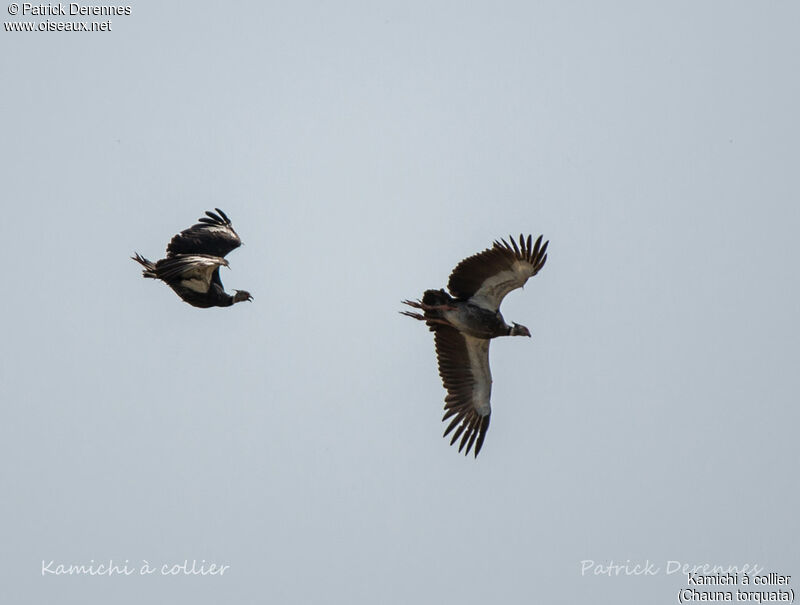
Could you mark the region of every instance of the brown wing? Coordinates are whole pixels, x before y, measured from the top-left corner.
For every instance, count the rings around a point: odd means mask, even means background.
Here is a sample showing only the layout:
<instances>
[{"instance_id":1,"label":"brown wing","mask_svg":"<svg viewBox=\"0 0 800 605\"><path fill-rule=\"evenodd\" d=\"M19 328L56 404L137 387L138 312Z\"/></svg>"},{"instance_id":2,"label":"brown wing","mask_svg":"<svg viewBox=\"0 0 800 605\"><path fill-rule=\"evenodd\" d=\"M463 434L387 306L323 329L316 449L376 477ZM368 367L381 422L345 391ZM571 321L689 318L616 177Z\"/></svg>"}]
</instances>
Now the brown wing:
<instances>
[{"instance_id":1,"label":"brown wing","mask_svg":"<svg viewBox=\"0 0 800 605\"><path fill-rule=\"evenodd\" d=\"M460 299L471 299L475 304L493 311L498 309L504 297L511 291L522 286L545 265L547 257L546 251L549 242L542 243L541 235L532 246L532 238L530 234L526 239L520 234L518 246L514 238L509 238L510 243L504 240L494 242L493 247L461 261L451 273L448 284L448 288L453 296Z\"/></svg>"},{"instance_id":2,"label":"brown wing","mask_svg":"<svg viewBox=\"0 0 800 605\"><path fill-rule=\"evenodd\" d=\"M206 216L200 218L198 223L174 236L168 245L167 252L168 257L184 254L204 254L219 257L223 257L233 250L241 245L241 241L230 220L222 210L216 208L217 213L207 211Z\"/></svg>"},{"instance_id":3,"label":"brown wing","mask_svg":"<svg viewBox=\"0 0 800 605\"><path fill-rule=\"evenodd\" d=\"M436 350L440 375L444 386L447 391L443 421L453 417L444 433L444 437L455 429L449 444L453 445L460 437L459 452L466 447L465 456L469 453L474 444L474 456L479 453L489 426L491 410L490 405L491 386L492 382L488 358L489 340L479 339L464 335L452 327L437 325L434 328Z\"/></svg>"},{"instance_id":4,"label":"brown wing","mask_svg":"<svg viewBox=\"0 0 800 605\"><path fill-rule=\"evenodd\" d=\"M155 265L155 272L156 276L171 285L177 285L201 293L207 293L213 281L220 284L218 272L220 266L227 266L229 262L222 258L208 255L179 255L160 260Z\"/></svg>"}]
</instances>

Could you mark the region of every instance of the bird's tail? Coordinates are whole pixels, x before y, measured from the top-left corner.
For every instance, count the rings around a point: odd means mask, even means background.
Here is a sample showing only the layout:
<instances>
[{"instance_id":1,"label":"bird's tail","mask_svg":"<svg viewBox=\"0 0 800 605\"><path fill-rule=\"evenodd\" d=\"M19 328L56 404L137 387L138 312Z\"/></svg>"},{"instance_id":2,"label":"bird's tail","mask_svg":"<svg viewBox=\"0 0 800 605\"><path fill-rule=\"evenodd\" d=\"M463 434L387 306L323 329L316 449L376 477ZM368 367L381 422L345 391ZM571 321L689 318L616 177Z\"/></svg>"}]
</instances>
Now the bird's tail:
<instances>
[{"instance_id":1,"label":"bird's tail","mask_svg":"<svg viewBox=\"0 0 800 605\"><path fill-rule=\"evenodd\" d=\"M451 309L456 300L449 295L443 290L427 290L423 295L422 300L413 301L409 300L403 300L402 303L412 307L423 311L423 313L419 313L407 311L399 311L403 315L408 316L421 321L425 321L430 330L435 332L440 325L453 326L442 315L443 310Z\"/></svg>"},{"instance_id":2,"label":"bird's tail","mask_svg":"<svg viewBox=\"0 0 800 605\"><path fill-rule=\"evenodd\" d=\"M455 301L444 289L438 290L426 290L423 295L422 300L424 319L430 331L437 332L442 325L446 326L450 325L448 321L444 319L442 309L451 306Z\"/></svg>"},{"instance_id":3,"label":"bird's tail","mask_svg":"<svg viewBox=\"0 0 800 605\"><path fill-rule=\"evenodd\" d=\"M131 258L142 265L144 268L143 273L143 277L148 278L157 278L156 267L154 263L138 254L139 253L135 253Z\"/></svg>"},{"instance_id":4,"label":"bird's tail","mask_svg":"<svg viewBox=\"0 0 800 605\"><path fill-rule=\"evenodd\" d=\"M454 299L442 289L438 290L434 290L426 290L423 295L422 302L425 305L436 306L449 305L454 302ZM434 315L435 317L438 313Z\"/></svg>"}]
</instances>

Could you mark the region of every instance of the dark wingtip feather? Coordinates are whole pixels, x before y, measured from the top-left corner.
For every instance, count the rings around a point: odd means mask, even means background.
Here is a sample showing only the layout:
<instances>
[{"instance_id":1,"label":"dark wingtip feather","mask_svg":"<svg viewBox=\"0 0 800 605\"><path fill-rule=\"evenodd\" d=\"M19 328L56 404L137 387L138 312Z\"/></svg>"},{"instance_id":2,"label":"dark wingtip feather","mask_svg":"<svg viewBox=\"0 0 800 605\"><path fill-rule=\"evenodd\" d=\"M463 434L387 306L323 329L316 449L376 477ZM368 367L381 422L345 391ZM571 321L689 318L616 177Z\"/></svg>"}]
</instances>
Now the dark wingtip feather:
<instances>
[{"instance_id":1,"label":"dark wingtip feather","mask_svg":"<svg viewBox=\"0 0 800 605\"><path fill-rule=\"evenodd\" d=\"M467 445L465 455L468 455L479 433L480 429L480 421L472 424L476 424L479 426L473 426L471 430L471 436Z\"/></svg>"},{"instance_id":2,"label":"dark wingtip feather","mask_svg":"<svg viewBox=\"0 0 800 605\"><path fill-rule=\"evenodd\" d=\"M461 435L464 431L466 427L466 422L462 422L458 427L454 433L451 439L450 443L451 447ZM459 448L459 451L461 451L461 448Z\"/></svg>"},{"instance_id":3,"label":"dark wingtip feather","mask_svg":"<svg viewBox=\"0 0 800 605\"><path fill-rule=\"evenodd\" d=\"M458 451L461 452L465 445L469 444L466 449L465 455L469 454L470 447L475 434L475 426L477 421L477 417L473 417L473 418L465 422L462 426L466 429L460 443Z\"/></svg>"},{"instance_id":4,"label":"dark wingtip feather","mask_svg":"<svg viewBox=\"0 0 800 605\"><path fill-rule=\"evenodd\" d=\"M214 208L218 214L210 211L206 211L205 216L198 219L198 222L205 224L215 225L230 226L231 222L225 213L220 208Z\"/></svg>"},{"instance_id":5,"label":"dark wingtip feather","mask_svg":"<svg viewBox=\"0 0 800 605\"><path fill-rule=\"evenodd\" d=\"M489 426L490 420L490 416L488 415L484 417L483 416L482 420L478 438L476 443L475 450L475 456L476 458L482 447Z\"/></svg>"},{"instance_id":6,"label":"dark wingtip feather","mask_svg":"<svg viewBox=\"0 0 800 605\"><path fill-rule=\"evenodd\" d=\"M446 437L461 420L463 419L464 413L462 410L450 423L444 432L443 437ZM446 414L442 421L445 421L452 413L456 413L456 410L453 410L451 414ZM457 437L456 435L451 442L451 446Z\"/></svg>"}]
</instances>

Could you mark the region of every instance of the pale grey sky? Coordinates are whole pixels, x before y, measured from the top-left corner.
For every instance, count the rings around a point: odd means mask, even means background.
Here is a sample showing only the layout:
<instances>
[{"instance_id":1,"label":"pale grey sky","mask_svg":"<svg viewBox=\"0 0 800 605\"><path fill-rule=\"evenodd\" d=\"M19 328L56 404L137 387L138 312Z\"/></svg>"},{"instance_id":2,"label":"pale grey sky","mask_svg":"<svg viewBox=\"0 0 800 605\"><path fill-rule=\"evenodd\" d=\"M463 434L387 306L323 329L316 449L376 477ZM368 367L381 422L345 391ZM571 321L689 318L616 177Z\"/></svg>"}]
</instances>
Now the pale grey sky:
<instances>
[{"instance_id":1,"label":"pale grey sky","mask_svg":"<svg viewBox=\"0 0 800 605\"><path fill-rule=\"evenodd\" d=\"M797 466L799 304L797 274L800 8L796 2L403 2L132 3L132 15L113 17L110 33L0 32L4 122L0 158L4 189L0 237L5 264L0 433L3 484L0 600L4 603L348 603L594 603L675 603L686 576L667 573L667 563L754 566L800 578ZM454 264L504 235L544 233L552 243L545 270L504 302L504 316L530 327L534 337L492 343L494 418L480 457L464 459L441 438L443 397L430 333L398 312L401 300L444 285ZM226 309L197 310L181 302L166 286L141 279L132 251L158 259L170 237L216 205L227 212L244 242L222 275L226 287L250 290L256 301ZM64 565L126 560L138 573L124 577L41 576L42 560ZM143 560L157 567L189 559L231 566L222 577L139 576ZM581 576L583 560L656 564L656 575L631 577Z\"/></svg>"}]
</instances>

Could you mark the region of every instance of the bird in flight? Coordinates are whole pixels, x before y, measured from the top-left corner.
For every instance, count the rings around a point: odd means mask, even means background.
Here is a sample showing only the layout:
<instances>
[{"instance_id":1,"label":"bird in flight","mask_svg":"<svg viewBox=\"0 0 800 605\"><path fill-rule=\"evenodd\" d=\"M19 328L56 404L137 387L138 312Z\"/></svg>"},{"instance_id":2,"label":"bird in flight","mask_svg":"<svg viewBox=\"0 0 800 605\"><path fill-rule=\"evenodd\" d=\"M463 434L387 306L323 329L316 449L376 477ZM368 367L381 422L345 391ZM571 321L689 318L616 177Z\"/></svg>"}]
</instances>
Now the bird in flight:
<instances>
[{"instance_id":1,"label":"bird in flight","mask_svg":"<svg viewBox=\"0 0 800 605\"><path fill-rule=\"evenodd\" d=\"M169 285L182 300L195 307L205 308L217 306L227 307L239 302L253 300L252 296L245 290L234 290L233 297L225 291L218 272L221 266L230 266L224 257L233 250L239 247L242 243L231 222L223 211L216 207L216 213L207 211L205 217L200 218L198 223L174 236L168 245L166 257L154 263L136 253L132 258L144 267L143 274L145 278L160 279Z\"/></svg>"},{"instance_id":2,"label":"bird in flight","mask_svg":"<svg viewBox=\"0 0 800 605\"><path fill-rule=\"evenodd\" d=\"M402 314L425 322L433 333L440 375L446 391L444 421L452 418L444 432L445 437L454 430L450 443L452 446L460 437L459 452L466 448L465 455L474 447L475 458L481 450L489 425L491 412L490 401L492 380L489 364L489 344L491 339L501 336L531 336L528 328L516 323L508 326L499 310L504 297L513 290L524 286L528 279L538 273L546 262L548 241L542 245L542 235L533 244L531 235L526 238L520 235L518 244L514 239L495 241L492 247L461 261L450 275L448 284L449 294L442 289L425 291L421 300L401 302L423 312L401 311Z\"/></svg>"}]
</instances>

